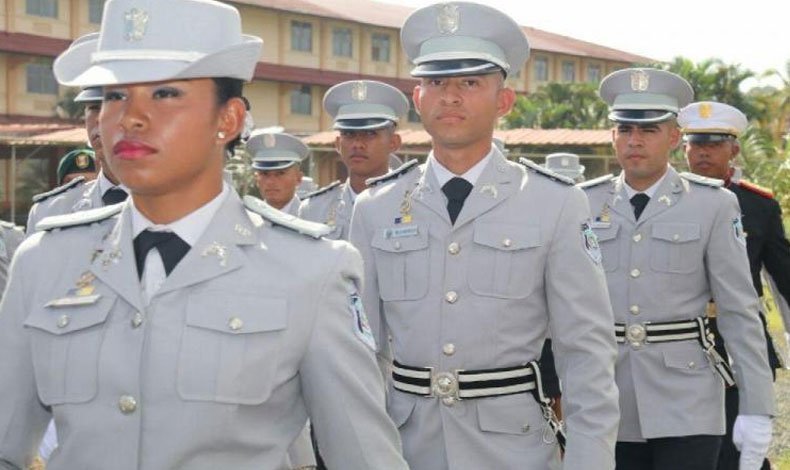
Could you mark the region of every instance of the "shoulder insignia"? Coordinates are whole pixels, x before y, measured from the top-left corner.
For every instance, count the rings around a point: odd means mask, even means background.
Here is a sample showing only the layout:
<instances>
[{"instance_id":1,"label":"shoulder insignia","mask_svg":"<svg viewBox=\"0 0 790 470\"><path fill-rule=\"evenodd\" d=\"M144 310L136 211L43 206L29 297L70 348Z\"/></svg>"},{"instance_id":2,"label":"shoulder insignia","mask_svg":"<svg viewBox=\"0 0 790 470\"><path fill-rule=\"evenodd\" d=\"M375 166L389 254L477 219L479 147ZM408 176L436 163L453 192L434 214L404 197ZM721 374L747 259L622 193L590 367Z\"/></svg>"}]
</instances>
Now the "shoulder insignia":
<instances>
[{"instance_id":1,"label":"shoulder insignia","mask_svg":"<svg viewBox=\"0 0 790 470\"><path fill-rule=\"evenodd\" d=\"M249 210L261 216L274 225L278 225L314 239L318 239L331 233L333 229L327 225L320 223L304 220L276 209L260 199L248 195L243 197L244 206Z\"/></svg>"},{"instance_id":2,"label":"shoulder insignia","mask_svg":"<svg viewBox=\"0 0 790 470\"><path fill-rule=\"evenodd\" d=\"M46 217L36 224L35 231L48 231L56 229L61 229L92 224L109 218L121 212L125 203L121 203L73 213L52 216Z\"/></svg>"},{"instance_id":3,"label":"shoulder insignia","mask_svg":"<svg viewBox=\"0 0 790 470\"><path fill-rule=\"evenodd\" d=\"M584 190L599 186L603 184L611 182L615 177L613 174L608 174L586 181L576 184L576 186Z\"/></svg>"},{"instance_id":4,"label":"shoulder insignia","mask_svg":"<svg viewBox=\"0 0 790 470\"><path fill-rule=\"evenodd\" d=\"M718 179L701 176L690 172L682 172L678 174L684 179L691 182L699 185L717 188L723 187L725 181Z\"/></svg>"},{"instance_id":5,"label":"shoulder insignia","mask_svg":"<svg viewBox=\"0 0 790 470\"><path fill-rule=\"evenodd\" d=\"M381 176L367 179L365 184L369 187L373 187L385 182L399 178L401 176L406 174L419 165L419 161L415 159L408 161L397 168Z\"/></svg>"},{"instance_id":6,"label":"shoulder insignia","mask_svg":"<svg viewBox=\"0 0 790 470\"><path fill-rule=\"evenodd\" d=\"M303 201L319 195L324 194L341 185L342 181L337 180L322 188L320 188L312 192L306 194L300 198Z\"/></svg>"},{"instance_id":7,"label":"shoulder insignia","mask_svg":"<svg viewBox=\"0 0 790 470\"><path fill-rule=\"evenodd\" d=\"M35 195L32 198L32 202L35 203L41 202L52 197L63 193L70 189L78 186L85 182L85 178L82 176L80 176L75 178L69 182L65 184L46 192Z\"/></svg>"},{"instance_id":8,"label":"shoulder insignia","mask_svg":"<svg viewBox=\"0 0 790 470\"><path fill-rule=\"evenodd\" d=\"M571 186L573 186L575 183L573 179L560 175L549 170L545 168L526 158L523 157L519 159L519 163L535 172L547 177L555 181Z\"/></svg>"},{"instance_id":9,"label":"shoulder insignia","mask_svg":"<svg viewBox=\"0 0 790 470\"><path fill-rule=\"evenodd\" d=\"M748 181L740 180L735 184L742 188L750 191L770 199L774 199L774 193L769 189Z\"/></svg>"}]
</instances>

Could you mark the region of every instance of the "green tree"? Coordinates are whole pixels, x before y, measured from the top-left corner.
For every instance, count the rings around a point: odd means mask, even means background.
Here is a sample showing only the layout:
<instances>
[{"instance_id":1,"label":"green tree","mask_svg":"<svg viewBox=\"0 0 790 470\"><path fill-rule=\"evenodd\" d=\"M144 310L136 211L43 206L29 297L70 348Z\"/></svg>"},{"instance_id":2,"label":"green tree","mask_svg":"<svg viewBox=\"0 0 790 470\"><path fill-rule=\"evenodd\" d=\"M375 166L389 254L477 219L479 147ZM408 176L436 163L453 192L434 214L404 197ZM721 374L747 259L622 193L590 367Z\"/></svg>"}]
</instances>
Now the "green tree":
<instances>
[{"instance_id":1,"label":"green tree","mask_svg":"<svg viewBox=\"0 0 790 470\"><path fill-rule=\"evenodd\" d=\"M528 95L520 95L517 99L512 112L504 118L503 128L542 128L546 129L557 128L584 129L604 128L608 126L607 120L608 108L598 95L596 86L588 83L550 83L538 89L535 93Z\"/></svg>"}]
</instances>

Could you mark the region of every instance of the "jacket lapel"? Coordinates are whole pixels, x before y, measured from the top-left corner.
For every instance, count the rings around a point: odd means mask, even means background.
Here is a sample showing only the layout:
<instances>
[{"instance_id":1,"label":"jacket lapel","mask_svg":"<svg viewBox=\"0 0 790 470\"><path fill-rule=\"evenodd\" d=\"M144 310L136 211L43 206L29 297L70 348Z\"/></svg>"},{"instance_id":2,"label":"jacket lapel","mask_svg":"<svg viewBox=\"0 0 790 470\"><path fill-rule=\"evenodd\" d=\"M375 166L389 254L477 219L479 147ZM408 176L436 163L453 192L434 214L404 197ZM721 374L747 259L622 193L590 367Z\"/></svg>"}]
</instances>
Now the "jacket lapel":
<instances>
[{"instance_id":1,"label":"jacket lapel","mask_svg":"<svg viewBox=\"0 0 790 470\"><path fill-rule=\"evenodd\" d=\"M451 224L446 206L446 202L432 169L430 163L426 163L421 177L414 188L412 189L411 200L426 207L433 212L449 226Z\"/></svg>"},{"instance_id":2,"label":"jacket lapel","mask_svg":"<svg viewBox=\"0 0 790 470\"><path fill-rule=\"evenodd\" d=\"M500 204L510 196L516 186L513 180L516 174L511 169L498 149L495 149L492 156L466 200L462 209L452 229L456 230Z\"/></svg>"},{"instance_id":3,"label":"jacket lapel","mask_svg":"<svg viewBox=\"0 0 790 470\"><path fill-rule=\"evenodd\" d=\"M609 204L610 209L617 213L632 224L636 224L635 215L626 190L624 181L625 173L621 171L620 175L615 179L609 190L611 196Z\"/></svg>"},{"instance_id":4,"label":"jacket lapel","mask_svg":"<svg viewBox=\"0 0 790 470\"><path fill-rule=\"evenodd\" d=\"M682 187L678 173L670 166L667 170L665 177L648 203L639 219L638 224L644 223L648 220L664 212L676 203L679 196L682 191Z\"/></svg>"}]
</instances>

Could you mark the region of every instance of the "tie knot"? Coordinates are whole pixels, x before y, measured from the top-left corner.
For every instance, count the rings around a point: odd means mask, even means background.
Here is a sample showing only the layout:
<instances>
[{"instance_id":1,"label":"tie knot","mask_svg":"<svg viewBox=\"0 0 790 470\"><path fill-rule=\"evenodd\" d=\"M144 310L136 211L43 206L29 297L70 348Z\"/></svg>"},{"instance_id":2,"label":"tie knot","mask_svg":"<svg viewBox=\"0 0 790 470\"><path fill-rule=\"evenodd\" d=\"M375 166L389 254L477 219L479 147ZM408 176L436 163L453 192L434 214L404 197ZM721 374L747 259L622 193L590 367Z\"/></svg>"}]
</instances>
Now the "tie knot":
<instances>
[{"instance_id":1,"label":"tie knot","mask_svg":"<svg viewBox=\"0 0 790 470\"><path fill-rule=\"evenodd\" d=\"M471 183L464 179L459 177L452 177L442 188L443 192L450 201L459 201L463 202L467 197L474 186Z\"/></svg>"},{"instance_id":2,"label":"tie knot","mask_svg":"<svg viewBox=\"0 0 790 470\"><path fill-rule=\"evenodd\" d=\"M113 187L106 191L102 196L102 200L105 205L110 205L119 203L125 200L128 195L126 191L118 187Z\"/></svg>"},{"instance_id":3,"label":"tie knot","mask_svg":"<svg viewBox=\"0 0 790 470\"><path fill-rule=\"evenodd\" d=\"M638 220L640 216L650 199L648 195L644 193L638 193L631 197L630 201L632 206L633 206L635 217Z\"/></svg>"},{"instance_id":4,"label":"tie knot","mask_svg":"<svg viewBox=\"0 0 790 470\"><path fill-rule=\"evenodd\" d=\"M163 262L166 273L169 275L172 270L189 250L191 246L173 232L145 230L136 236L133 242L137 267L139 276L141 277L145 266L145 262L148 252L153 248L157 248Z\"/></svg>"}]
</instances>

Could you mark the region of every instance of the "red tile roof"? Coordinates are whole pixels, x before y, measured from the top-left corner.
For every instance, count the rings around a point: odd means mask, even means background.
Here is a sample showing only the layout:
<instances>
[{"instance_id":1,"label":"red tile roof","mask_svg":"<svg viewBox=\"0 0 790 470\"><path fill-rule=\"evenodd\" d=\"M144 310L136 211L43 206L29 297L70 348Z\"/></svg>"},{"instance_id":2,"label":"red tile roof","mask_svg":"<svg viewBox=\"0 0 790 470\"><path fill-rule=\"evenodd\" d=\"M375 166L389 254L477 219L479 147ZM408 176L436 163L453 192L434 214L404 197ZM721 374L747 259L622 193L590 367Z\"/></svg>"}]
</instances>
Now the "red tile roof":
<instances>
[{"instance_id":1,"label":"red tile roof","mask_svg":"<svg viewBox=\"0 0 790 470\"><path fill-rule=\"evenodd\" d=\"M87 140L87 134L83 125L78 123L56 119L25 116L18 116L0 115L0 143L7 145L84 145Z\"/></svg>"}]
</instances>

